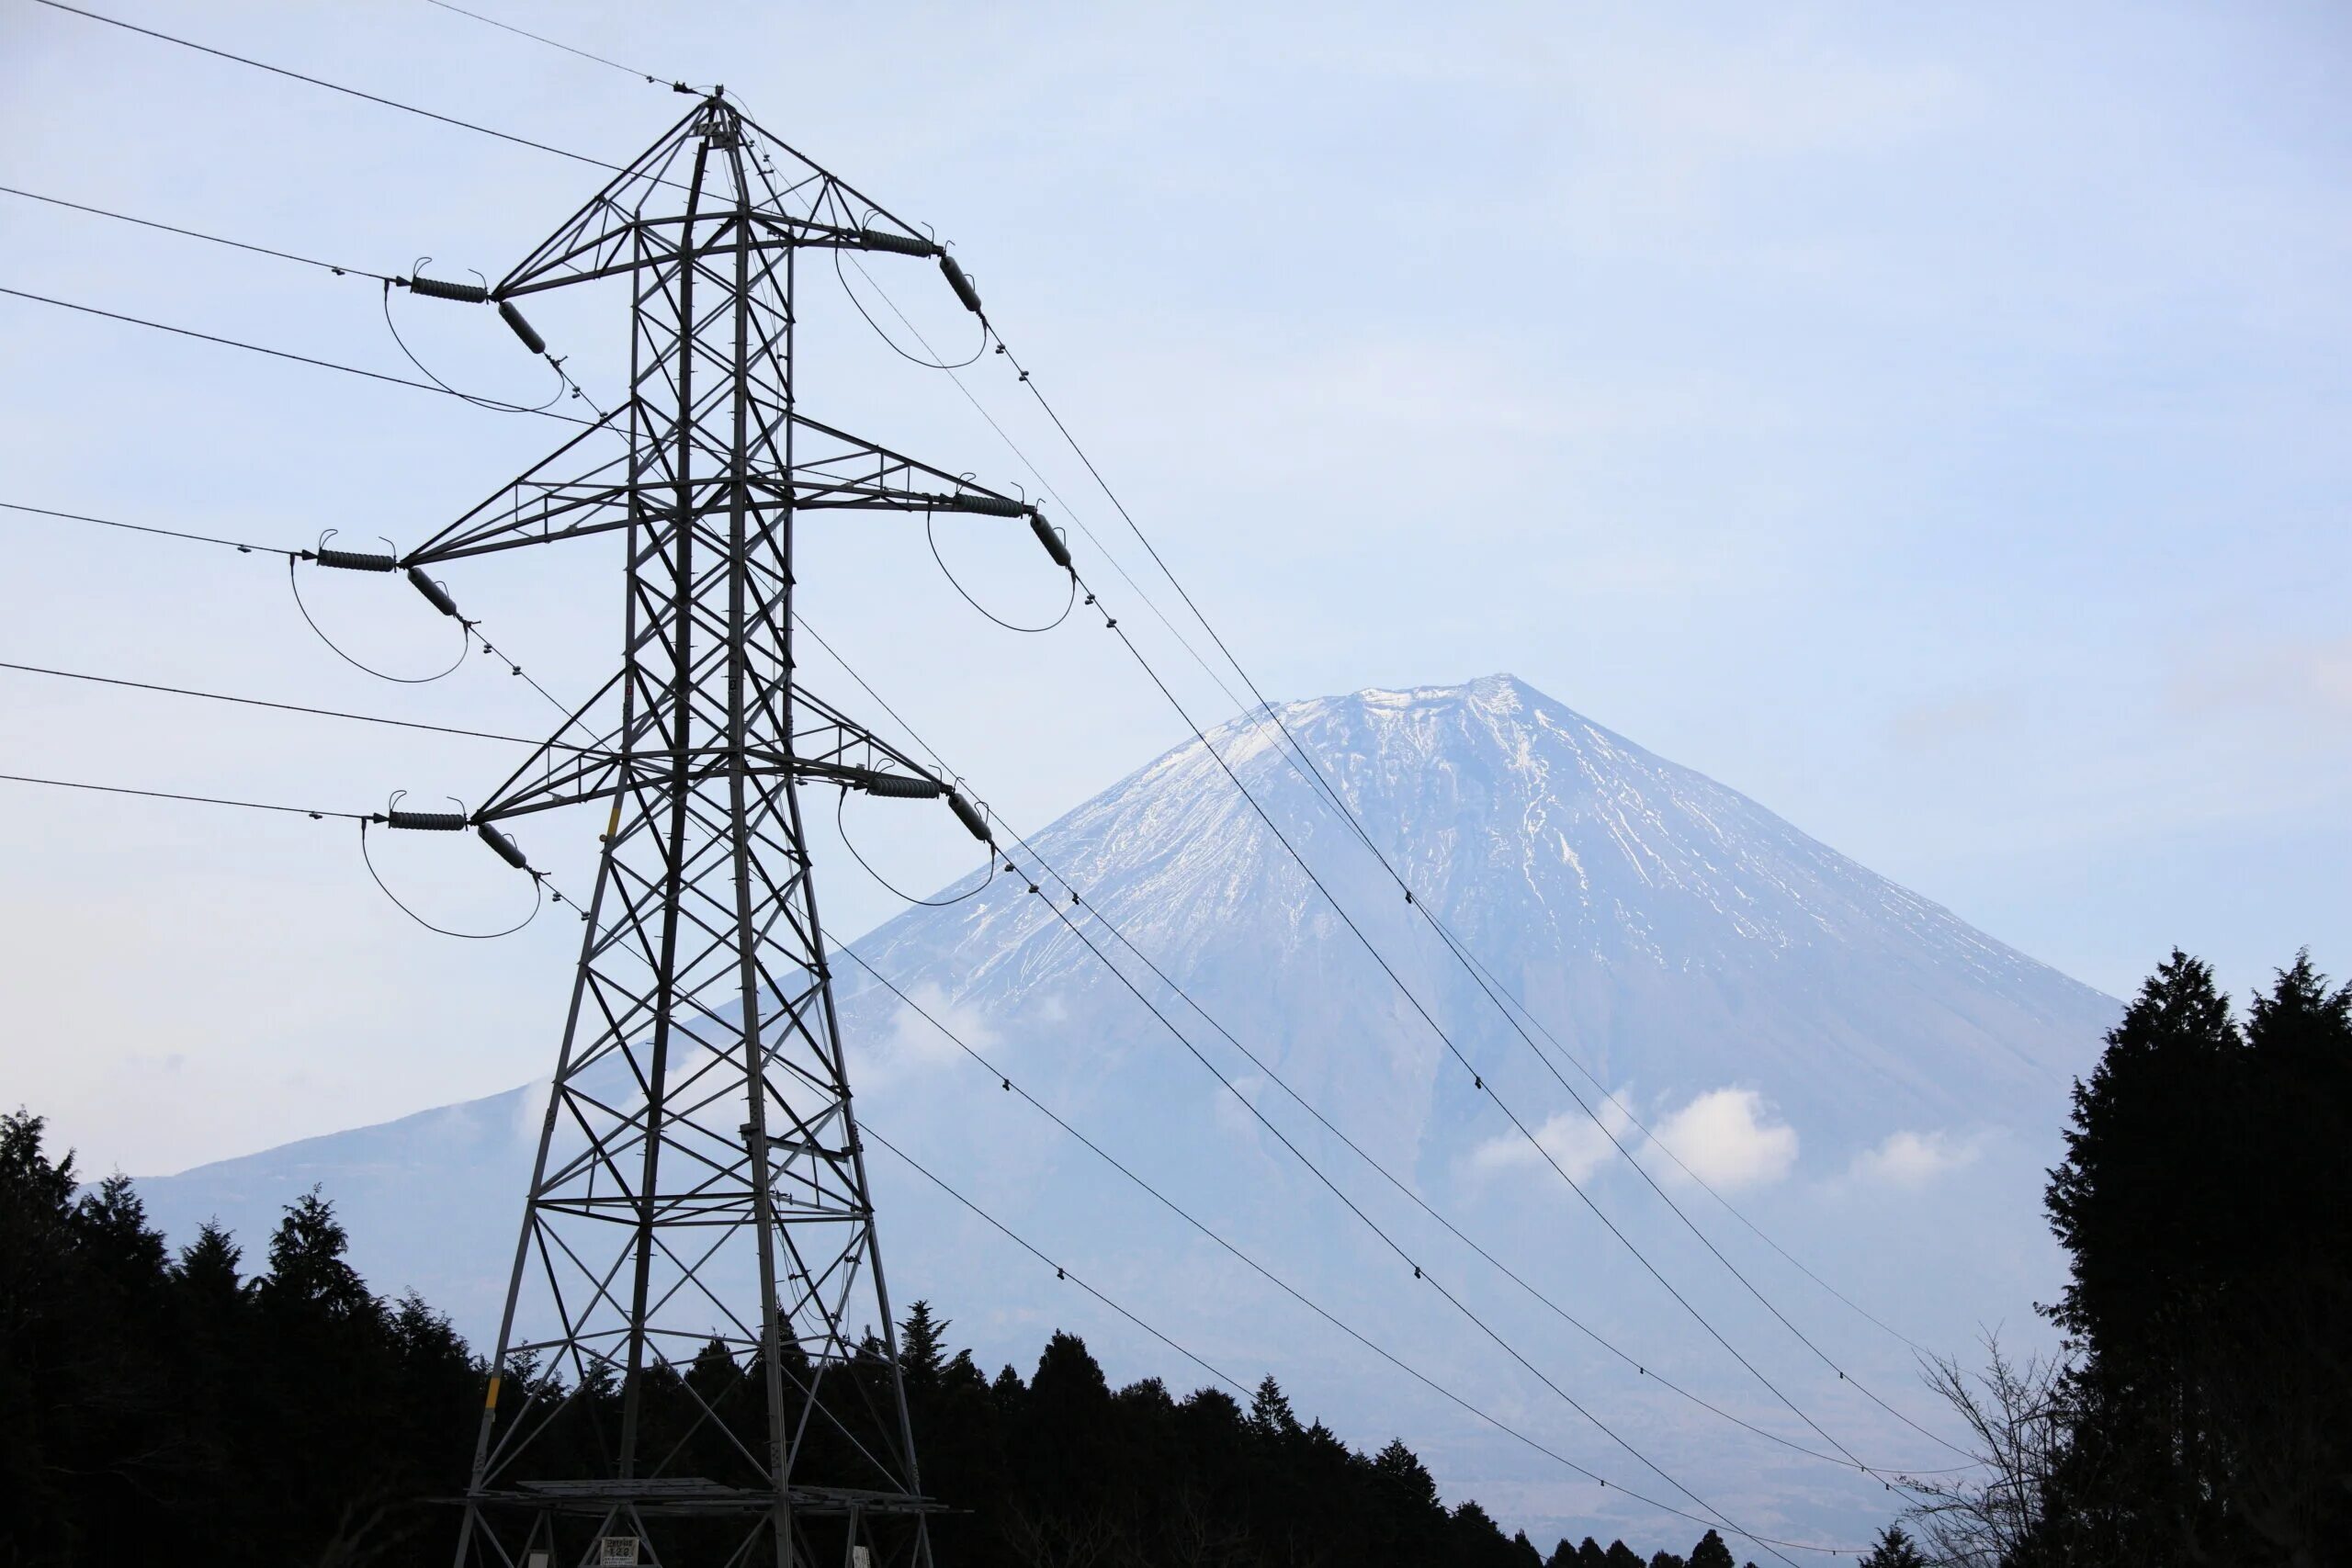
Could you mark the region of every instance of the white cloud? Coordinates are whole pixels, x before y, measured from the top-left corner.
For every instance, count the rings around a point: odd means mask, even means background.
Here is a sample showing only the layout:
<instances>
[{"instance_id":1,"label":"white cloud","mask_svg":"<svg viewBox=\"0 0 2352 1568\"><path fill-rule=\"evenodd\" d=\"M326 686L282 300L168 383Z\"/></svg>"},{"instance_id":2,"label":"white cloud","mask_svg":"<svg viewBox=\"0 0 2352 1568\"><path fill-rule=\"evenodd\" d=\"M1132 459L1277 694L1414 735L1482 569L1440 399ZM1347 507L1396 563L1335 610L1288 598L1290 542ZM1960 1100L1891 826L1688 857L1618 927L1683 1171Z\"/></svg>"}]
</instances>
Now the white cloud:
<instances>
[{"instance_id":1,"label":"white cloud","mask_svg":"<svg viewBox=\"0 0 2352 1568\"><path fill-rule=\"evenodd\" d=\"M1857 1155L1850 1173L1857 1180L1907 1188L1916 1187L1973 1162L1979 1151L1979 1142L1973 1138L1962 1139L1939 1130L1923 1134L1904 1130L1890 1134L1879 1147Z\"/></svg>"},{"instance_id":2,"label":"white cloud","mask_svg":"<svg viewBox=\"0 0 2352 1568\"><path fill-rule=\"evenodd\" d=\"M1702 1181L1718 1188L1734 1188L1778 1181L1795 1163L1800 1141L1793 1127L1771 1121L1772 1112L1757 1091L1726 1087L1702 1093L1657 1124L1653 1137Z\"/></svg>"},{"instance_id":3,"label":"white cloud","mask_svg":"<svg viewBox=\"0 0 2352 1568\"><path fill-rule=\"evenodd\" d=\"M1621 1142L1631 1124L1631 1115L1621 1107L1626 1096L1622 1093L1600 1106L1599 1122L1580 1110L1553 1115L1534 1134L1535 1144L1575 1181L1583 1182L1616 1155L1612 1135ZM1515 1131L1485 1141L1473 1151L1469 1161L1474 1171L1487 1172L1511 1168L1541 1166L1543 1159L1526 1138Z\"/></svg>"},{"instance_id":4,"label":"white cloud","mask_svg":"<svg viewBox=\"0 0 2352 1568\"><path fill-rule=\"evenodd\" d=\"M964 1055L947 1030L978 1052L986 1052L999 1041L978 1007L952 1002L938 983L926 981L912 987L908 995L912 1005L902 1004L893 1011L888 1032L873 1038L853 1066L853 1077L862 1089L870 1089L901 1078L920 1069L957 1060Z\"/></svg>"},{"instance_id":5,"label":"white cloud","mask_svg":"<svg viewBox=\"0 0 2352 1568\"><path fill-rule=\"evenodd\" d=\"M1218 1089L1212 1101L1212 1114L1222 1131L1238 1137L1253 1138L1260 1134L1261 1124L1250 1108L1259 1105L1267 1081L1254 1073L1233 1078L1233 1094Z\"/></svg>"}]
</instances>

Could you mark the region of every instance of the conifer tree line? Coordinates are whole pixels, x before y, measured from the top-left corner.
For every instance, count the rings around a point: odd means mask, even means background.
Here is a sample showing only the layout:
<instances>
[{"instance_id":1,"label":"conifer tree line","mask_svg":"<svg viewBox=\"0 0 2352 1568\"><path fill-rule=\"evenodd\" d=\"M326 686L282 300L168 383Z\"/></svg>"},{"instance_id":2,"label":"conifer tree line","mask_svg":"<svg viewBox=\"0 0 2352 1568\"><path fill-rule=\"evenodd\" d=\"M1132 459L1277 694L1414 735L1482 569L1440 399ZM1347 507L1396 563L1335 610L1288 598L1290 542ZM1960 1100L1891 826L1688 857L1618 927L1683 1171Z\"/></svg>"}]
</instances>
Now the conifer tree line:
<instances>
[{"instance_id":1,"label":"conifer tree line","mask_svg":"<svg viewBox=\"0 0 2352 1568\"><path fill-rule=\"evenodd\" d=\"M121 1175L83 1190L71 1155L49 1152L41 1118L21 1111L0 1118L0 1562L8 1568L104 1568L165 1561L187 1568L447 1563L487 1369L444 1317L415 1295L379 1300L346 1260L347 1237L326 1198L314 1190L288 1205L263 1256L248 1262L234 1237L210 1224L174 1257ZM1157 1378L1114 1389L1079 1337L1055 1333L1027 1380L1008 1365L990 1378L966 1349L949 1350L949 1324L919 1300L906 1315L899 1354L930 1492L956 1509L934 1523L938 1561L954 1568L1306 1568L1546 1567L1735 1568L1732 1553L1711 1530L1684 1556L1563 1541L1548 1558L1472 1500L1448 1509L1428 1469L1401 1439L1366 1455L1296 1413L1272 1376L1244 1403L1216 1386L1176 1396ZM736 1378L717 1346L699 1361L651 1379L644 1420L694 1446L694 1384ZM883 1347L870 1340L847 1376L884 1374ZM540 1461L555 1475L578 1456L554 1451ZM518 1365L506 1374L528 1386L547 1374Z\"/></svg>"},{"instance_id":2,"label":"conifer tree line","mask_svg":"<svg viewBox=\"0 0 2352 1568\"><path fill-rule=\"evenodd\" d=\"M2352 1543L2352 987L2332 988L2302 956L2238 1020L2205 964L2177 952L2146 983L2073 1097L2065 1160L2051 1174L2046 1208L2071 1269L2048 1314L2067 1337L2055 1359L1927 1368L1977 1438L1986 1470L1932 1488L1907 1522L1882 1531L1863 1568L2267 1567L2321 1568ZM322 1193L294 1201L257 1258L215 1225L173 1255L122 1176L84 1188L71 1155L48 1150L41 1119L0 1115L0 1568L98 1568L151 1562L243 1568L447 1562L488 1366L421 1298L378 1299L345 1259L347 1238ZM1245 1403L1214 1386L1179 1396L1156 1378L1114 1389L1080 1337L1056 1333L1025 1380L1010 1365L989 1378L927 1303L913 1303L898 1351L930 1492L951 1506L933 1537L945 1568L1738 1568L1731 1546L1710 1529L1683 1554L1563 1540L1547 1554L1470 1501L1447 1508L1426 1466L1400 1438L1367 1454L1298 1415L1272 1377ZM718 1348L651 1382L644 1418L693 1447L697 1386L735 1375ZM882 1378L885 1350L870 1341L844 1375ZM546 1371L517 1365L507 1375L545 1385Z\"/></svg>"},{"instance_id":3,"label":"conifer tree line","mask_svg":"<svg viewBox=\"0 0 2352 1568\"><path fill-rule=\"evenodd\" d=\"M2049 1176L2044 1209L2070 1259L2064 1289L2041 1310L2066 1337L2058 1356L2018 1362L1993 1343L1989 1367L1972 1372L1949 1359L1928 1372L1972 1429L1989 1469L1982 1479L1939 1487L1915 1517L1940 1559L1966 1568L2318 1568L2352 1560L2352 986L2332 987L2303 953L2238 1017L2206 964L2176 950L2133 998L2090 1077L2075 1084L2064 1159Z\"/></svg>"}]
</instances>

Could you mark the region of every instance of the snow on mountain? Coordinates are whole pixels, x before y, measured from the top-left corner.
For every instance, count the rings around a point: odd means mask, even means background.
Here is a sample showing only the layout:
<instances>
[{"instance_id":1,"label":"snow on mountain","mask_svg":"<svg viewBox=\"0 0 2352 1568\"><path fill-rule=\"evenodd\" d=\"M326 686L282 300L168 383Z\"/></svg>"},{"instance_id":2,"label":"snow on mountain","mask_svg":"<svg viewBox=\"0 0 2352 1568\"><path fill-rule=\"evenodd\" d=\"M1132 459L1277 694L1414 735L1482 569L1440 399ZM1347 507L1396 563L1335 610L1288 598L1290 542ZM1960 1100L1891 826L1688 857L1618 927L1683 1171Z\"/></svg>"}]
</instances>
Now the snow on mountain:
<instances>
[{"instance_id":1,"label":"snow on mountain","mask_svg":"<svg viewBox=\"0 0 2352 1568\"><path fill-rule=\"evenodd\" d=\"M1682 1545L1689 1531L1623 1499L1623 1485L1673 1494L1427 1287L1439 1280L1646 1455L1741 1522L1849 1541L1887 1509L1879 1485L1728 1427L1619 1363L1447 1235L1268 1080L1269 1068L1395 1176L1585 1325L1746 1419L1815 1449L1823 1443L1657 1285L1651 1266L1809 1415L1873 1461L1930 1467L1951 1457L1859 1395L1857 1382L1941 1431L1919 1400L1910 1352L1808 1280L1651 1146L1653 1134L1821 1276L1936 1349L1963 1349L1980 1322L2019 1318L2055 1277L2035 1203L2071 1075L2087 1066L2116 1005L1832 851L1731 789L1650 753L1506 675L1457 686L1366 691L1279 710L1419 898L1413 908L1259 723L1237 719L1209 739L1266 809L1263 820L1197 742L1175 748L1033 838L1059 877L999 877L954 905L910 908L853 946L921 1007L905 1007L850 961L835 965L865 1122L1076 1273L1243 1383L1268 1371L1360 1445L1402 1432L1447 1483L1525 1524ZM352 1221L357 1261L381 1289L414 1284L486 1337L504 1282L538 1100L529 1089L142 1182L151 1208L176 1236L215 1213L255 1244L286 1197L320 1182ZM894 1291L938 1302L987 1359L1028 1359L1056 1324L1084 1332L1118 1379L1156 1373L1184 1388L1210 1375L1072 1287L881 1150L873 1163ZM1619 1481L1603 1492L1349 1339L1000 1087L1010 1077L1283 1280L1516 1431ZM1851 1380L1811 1354L1627 1166L1629 1156ZM1440 919L1535 1019L1521 1034L1424 918ZM1427 1270L1423 1281L1240 1103L1244 1098ZM1404 984L1394 984L1280 841L1310 863ZM1104 919L1187 990L1186 1002L1121 946ZM921 1013L928 1012L989 1061L977 1064ZM1494 1108L1490 1084L1533 1139Z\"/></svg>"}]
</instances>

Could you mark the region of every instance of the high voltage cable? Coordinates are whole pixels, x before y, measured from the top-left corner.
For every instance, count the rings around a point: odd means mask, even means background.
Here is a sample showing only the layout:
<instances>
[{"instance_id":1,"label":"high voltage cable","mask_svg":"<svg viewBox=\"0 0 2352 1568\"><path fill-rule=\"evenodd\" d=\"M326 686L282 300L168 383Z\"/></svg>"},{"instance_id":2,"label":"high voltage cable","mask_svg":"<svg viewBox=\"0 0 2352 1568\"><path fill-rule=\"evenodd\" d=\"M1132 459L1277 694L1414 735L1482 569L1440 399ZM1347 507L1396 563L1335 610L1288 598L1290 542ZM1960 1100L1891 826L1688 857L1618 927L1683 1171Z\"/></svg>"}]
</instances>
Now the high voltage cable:
<instances>
[{"instance_id":1,"label":"high voltage cable","mask_svg":"<svg viewBox=\"0 0 2352 1568\"><path fill-rule=\"evenodd\" d=\"M244 251L300 263L341 276L357 276L387 284L399 280L361 267L346 266L255 243L249 243L11 186L0 186L1 193Z\"/></svg>"},{"instance_id":2,"label":"high voltage cable","mask_svg":"<svg viewBox=\"0 0 2352 1568\"><path fill-rule=\"evenodd\" d=\"M1247 1398L1252 1392L1228 1374L1123 1305L1056 1260L883 1135L867 1117L859 1117L858 1129L1027 1253L1056 1271L1057 1280L1073 1283L1114 1312Z\"/></svg>"},{"instance_id":3,"label":"high voltage cable","mask_svg":"<svg viewBox=\"0 0 2352 1568\"><path fill-rule=\"evenodd\" d=\"M1246 706L1199 650L1135 579L1119 558L1086 523L1077 508L1067 500L1027 453L965 383L957 367L943 363L928 367L945 372L964 398L1075 527L1111 566L1238 711ZM936 361L938 352L880 282L852 254L848 259L898 320ZM983 316L985 331L994 333Z\"/></svg>"},{"instance_id":4,"label":"high voltage cable","mask_svg":"<svg viewBox=\"0 0 2352 1568\"><path fill-rule=\"evenodd\" d=\"M663 82L662 78L603 56L452 4L447 0L427 0L428 4L500 29L564 51L639 79L646 84L683 89L684 84Z\"/></svg>"},{"instance_id":5,"label":"high voltage cable","mask_svg":"<svg viewBox=\"0 0 2352 1568\"><path fill-rule=\"evenodd\" d=\"M1762 1546L1839 1555L1852 1550L1783 1540L1739 1529L1719 1517L1708 1518L1623 1486L1562 1455L1518 1427L1477 1405L1354 1328L1210 1226L1019 1085L939 1018L874 967L852 946L837 950L984 1068L1006 1089L1028 1103L1196 1231L1328 1324L1396 1368L1483 1422L1603 1488L1617 1490L1648 1506L1709 1528L1720 1527Z\"/></svg>"},{"instance_id":6,"label":"high voltage cable","mask_svg":"<svg viewBox=\"0 0 2352 1568\"><path fill-rule=\"evenodd\" d=\"M35 0L38 4L212 56L492 138L615 172L626 172L625 166L320 78L66 4L60 0Z\"/></svg>"},{"instance_id":7,"label":"high voltage cable","mask_svg":"<svg viewBox=\"0 0 2352 1568\"><path fill-rule=\"evenodd\" d=\"M280 547L254 544L226 538L124 522L14 502L0 501L0 508L141 534L217 545L233 548L243 554L261 553L292 556L303 553Z\"/></svg>"},{"instance_id":8,"label":"high voltage cable","mask_svg":"<svg viewBox=\"0 0 2352 1568\"><path fill-rule=\"evenodd\" d=\"M300 705L2 660L0 669L118 687L214 701L443 734L582 752L599 751L604 749L399 718Z\"/></svg>"},{"instance_id":9,"label":"high voltage cable","mask_svg":"<svg viewBox=\"0 0 2352 1568\"><path fill-rule=\"evenodd\" d=\"M0 780L45 786L204 804L307 817L314 819L335 818L366 822L371 819L370 814L287 806L225 797L218 797L10 773L0 773Z\"/></svg>"},{"instance_id":10,"label":"high voltage cable","mask_svg":"<svg viewBox=\"0 0 2352 1568\"><path fill-rule=\"evenodd\" d=\"M6 295L134 325L420 390L472 400L448 388L410 378L146 319L0 285L0 295ZM604 423L559 412L551 409L524 409L519 411L586 427ZM37 0L42 4L55 4L57 0Z\"/></svg>"},{"instance_id":11,"label":"high voltage cable","mask_svg":"<svg viewBox=\"0 0 2352 1568\"><path fill-rule=\"evenodd\" d=\"M14 502L0 500L0 508L144 535L219 545L235 549L242 554L266 554L294 558L310 558L313 552L162 528ZM540 682L482 635L480 619L469 619L462 622L474 642L479 642L484 654L508 664L512 675L521 679L560 713L577 723L576 716ZM514 738L493 736L485 738L506 739ZM336 716L363 717L367 716L339 715Z\"/></svg>"},{"instance_id":12,"label":"high voltage cable","mask_svg":"<svg viewBox=\"0 0 2352 1568\"><path fill-rule=\"evenodd\" d=\"M1942 1472L1892 1466L1870 1466L1811 1448L1743 1418L1672 1382L1582 1322L1453 1223L1331 1121L1281 1074L1203 1007L1196 998L1165 971L1016 828L991 810L998 822L1021 848L1167 987L1309 1115L1415 1206L1549 1311L1628 1366L1687 1401L1736 1426L1810 1458L1879 1478ZM945 773L956 773L944 757L797 610L795 622ZM1104 967L1134 991L1134 987L1101 950L1073 928L1073 932ZM1194 1051L1194 1055L1244 1106L1257 1111L1233 1083ZM1275 1135L1328 1186L1329 1182L1307 1157L1277 1131ZM1181 1039L1184 1036L1138 992L1136 998ZM1068 924L1068 919L1057 907L1053 911Z\"/></svg>"}]
</instances>

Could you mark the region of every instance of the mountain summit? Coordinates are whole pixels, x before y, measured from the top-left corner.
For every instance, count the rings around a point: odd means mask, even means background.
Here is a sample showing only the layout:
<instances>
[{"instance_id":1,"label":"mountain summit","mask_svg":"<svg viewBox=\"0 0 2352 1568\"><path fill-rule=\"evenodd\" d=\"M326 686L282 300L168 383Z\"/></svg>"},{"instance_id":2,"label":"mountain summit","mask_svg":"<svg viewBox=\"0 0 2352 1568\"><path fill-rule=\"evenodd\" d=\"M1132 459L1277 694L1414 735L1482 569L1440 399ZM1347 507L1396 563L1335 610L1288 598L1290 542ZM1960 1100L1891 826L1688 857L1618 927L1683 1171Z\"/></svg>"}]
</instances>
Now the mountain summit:
<instances>
[{"instance_id":1,"label":"mountain summit","mask_svg":"<svg viewBox=\"0 0 2352 1568\"><path fill-rule=\"evenodd\" d=\"M1791 1337L1779 1310L1874 1392L1916 1409L1912 1354L1795 1269L1691 1180L1694 1172L1795 1255L1936 1349L1962 1349L1976 1323L2047 1288L2036 1196L2071 1075L2089 1063L2116 1005L1815 840L1737 792L1657 756L1505 674L1468 682L1297 701L1176 747L1030 839L1051 872L969 879L862 937L835 969L895 1292L937 1302L986 1359L1030 1353L1055 1324L1083 1331L1116 1375L1202 1381L1169 1347L1069 1286L1079 1275L1204 1359L1249 1382L1270 1371L1360 1446L1403 1432L1438 1471L1538 1532L1640 1514L1397 1374L1190 1223L1193 1215L1284 1282L1544 1445L1621 1476L1629 1462L1426 1286L1437 1279L1652 1455L1723 1480L1713 1501L1802 1531L1858 1529L1884 1511L1881 1490L1665 1399L1646 1366L1807 1447L1819 1441L1702 1331L1702 1314L1812 1416L1879 1464L1950 1463ZM216 1213L254 1244L285 1199L321 1182L352 1222L357 1262L380 1289L416 1285L480 1338L495 1320L544 1090L526 1089L142 1183L175 1240ZM1640 1363L1620 1366L1432 1224L1400 1183ZM1416 895L1405 895L1286 750L1286 729ZM1057 1260L1045 1268L890 1150L899 1148ZM1010 1089L1034 1095L1134 1173L1131 1180ZM1412 1271L1370 1231L1375 1223L1413 1253ZM1308 1100L1361 1156L1288 1097ZM1433 919L1485 972L1457 961Z\"/></svg>"}]
</instances>

